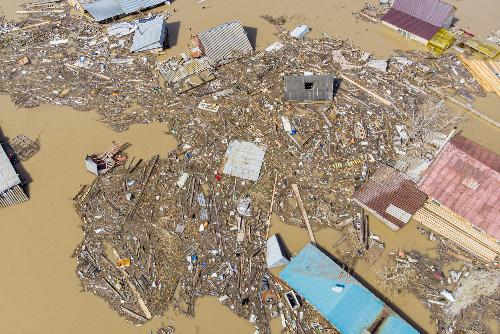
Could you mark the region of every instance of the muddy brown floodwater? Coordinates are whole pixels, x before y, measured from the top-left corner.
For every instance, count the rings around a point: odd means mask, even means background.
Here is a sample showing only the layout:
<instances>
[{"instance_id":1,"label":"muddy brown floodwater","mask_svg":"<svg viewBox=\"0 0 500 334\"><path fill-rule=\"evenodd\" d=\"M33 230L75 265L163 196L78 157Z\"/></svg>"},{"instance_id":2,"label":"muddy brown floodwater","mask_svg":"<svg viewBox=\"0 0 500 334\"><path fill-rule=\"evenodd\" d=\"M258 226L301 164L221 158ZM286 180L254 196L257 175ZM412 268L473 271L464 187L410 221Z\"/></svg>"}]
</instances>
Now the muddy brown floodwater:
<instances>
[{"instance_id":1,"label":"muddy brown floodwater","mask_svg":"<svg viewBox=\"0 0 500 334\"><path fill-rule=\"evenodd\" d=\"M253 333L254 329L246 319L240 319L213 298L202 298L196 304L196 318L190 319L170 311L160 319L154 319L141 327L133 326L115 313L101 299L80 291L79 281L75 272L76 263L71 254L82 237L79 218L73 209L71 199L83 184L88 184L94 177L84 171L83 158L87 153L103 151L112 141L132 143L127 154L141 158L148 158L158 153L164 156L175 147L175 139L166 134L167 126L163 124L136 125L124 133L116 133L98 121L98 114L78 112L66 107L43 106L29 110L16 108L8 97L0 96L0 127L8 138L23 133L33 138L40 136L42 150L23 165L32 180L29 186L30 201L21 205L0 210L0 333L98 334L103 333L146 333L161 326L173 325L178 333ZM239 18L245 26L255 28L249 32L258 50L275 41L273 27L259 16L267 14L277 16L284 15L289 18L288 29L301 22L312 27L311 37L319 37L323 31L334 36L351 39L361 48L381 57L390 55L394 49L413 49L422 47L381 26L356 20L351 14L367 3L376 4L378 0L331 0L327 1L267 0L244 1L240 0L208 0L201 5L194 0L176 0L169 10L177 9L169 21L177 23L178 31L173 48L166 51L166 57L185 50L191 34L232 19ZM465 29L483 36L498 28L500 17L497 0L450 0L457 8L458 24ZM386 252L397 248L414 249L434 256L434 244L416 232L416 226L414 221L396 234L380 223L371 223L370 228L386 245ZM497 129L470 115L469 120L460 127L464 135L500 154L499 133ZM427 331L434 333L435 326L430 320L430 314L412 294L389 296L393 305ZM275 216L271 231L281 235L292 254L297 252L308 242L306 230L284 224ZM474 104L477 109L495 119L500 120L500 97L491 94L484 98L478 98ZM317 243L336 256L343 248L333 249L332 245L339 237L339 232L329 229L316 231ZM354 269L359 276L380 293L375 273L378 263L373 267L364 262L359 262ZM22 0L0 0L0 7L7 18L14 18ZM281 332L279 319L272 322L273 333Z\"/></svg>"}]
</instances>

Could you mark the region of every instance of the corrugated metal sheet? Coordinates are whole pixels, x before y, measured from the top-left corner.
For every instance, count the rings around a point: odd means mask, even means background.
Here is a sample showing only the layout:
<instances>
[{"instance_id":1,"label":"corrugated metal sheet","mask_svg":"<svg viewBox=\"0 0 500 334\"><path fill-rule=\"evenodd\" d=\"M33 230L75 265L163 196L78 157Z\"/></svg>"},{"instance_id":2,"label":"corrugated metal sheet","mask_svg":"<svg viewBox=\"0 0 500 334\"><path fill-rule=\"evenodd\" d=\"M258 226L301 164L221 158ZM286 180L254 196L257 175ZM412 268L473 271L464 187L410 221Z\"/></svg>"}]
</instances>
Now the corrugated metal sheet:
<instances>
[{"instance_id":1,"label":"corrugated metal sheet","mask_svg":"<svg viewBox=\"0 0 500 334\"><path fill-rule=\"evenodd\" d=\"M392 205L407 213L411 216L421 208L427 197L425 193L417 188L415 184L393 168L386 166L382 166L370 177L369 181L359 188L354 195L354 199L360 204L368 209L373 211L386 220L398 227L402 227L408 222L407 215L399 215L393 210L387 213L387 209Z\"/></svg>"},{"instance_id":2,"label":"corrugated metal sheet","mask_svg":"<svg viewBox=\"0 0 500 334\"><path fill-rule=\"evenodd\" d=\"M229 143L225 156L226 162L223 169L223 173L249 180L256 181L258 180L260 174L260 170L264 159L265 151L256 145L250 142L242 142L235 140Z\"/></svg>"},{"instance_id":3,"label":"corrugated metal sheet","mask_svg":"<svg viewBox=\"0 0 500 334\"><path fill-rule=\"evenodd\" d=\"M426 40L430 40L437 32L440 28L429 23L421 20L410 15L393 8L391 8L382 18L381 20L408 32L409 32Z\"/></svg>"},{"instance_id":4,"label":"corrugated metal sheet","mask_svg":"<svg viewBox=\"0 0 500 334\"><path fill-rule=\"evenodd\" d=\"M500 156L469 140L462 136L457 136L447 144L419 182L418 187L427 194L497 239L500 239L500 226L499 222L500 212ZM475 190L466 185L476 181L478 185Z\"/></svg>"},{"instance_id":5,"label":"corrugated metal sheet","mask_svg":"<svg viewBox=\"0 0 500 334\"><path fill-rule=\"evenodd\" d=\"M5 207L22 203L23 202L28 201L28 198L19 184L15 186L2 193L0 193L0 207Z\"/></svg>"},{"instance_id":6,"label":"corrugated metal sheet","mask_svg":"<svg viewBox=\"0 0 500 334\"><path fill-rule=\"evenodd\" d=\"M132 44L131 49L132 52L144 51L154 49L163 49L166 41L167 34L166 27L166 23L163 16L157 16L150 19L143 19L137 21L137 28L134 35Z\"/></svg>"},{"instance_id":7,"label":"corrugated metal sheet","mask_svg":"<svg viewBox=\"0 0 500 334\"><path fill-rule=\"evenodd\" d=\"M310 100L329 100L333 99L335 81L335 77L331 75L311 75L307 76L284 76L285 88L284 96L285 100L295 100L299 101ZM305 86L312 83L312 87L307 87Z\"/></svg>"},{"instance_id":8,"label":"corrugated metal sheet","mask_svg":"<svg viewBox=\"0 0 500 334\"><path fill-rule=\"evenodd\" d=\"M240 21L235 21L226 23L204 32L197 34L203 50L205 54L209 59L212 65L216 66L221 65L249 53L253 52L253 49L245 31L242 26Z\"/></svg>"},{"instance_id":9,"label":"corrugated metal sheet","mask_svg":"<svg viewBox=\"0 0 500 334\"><path fill-rule=\"evenodd\" d=\"M84 9L98 22L100 22L113 17L119 16L124 14L123 10L118 1L114 0L101 0L91 3L85 4Z\"/></svg>"},{"instance_id":10,"label":"corrugated metal sheet","mask_svg":"<svg viewBox=\"0 0 500 334\"><path fill-rule=\"evenodd\" d=\"M385 307L384 303L331 259L312 244L308 244L291 261L280 274L281 278L297 292L343 334L362 334L382 318L382 310L389 311L391 316L399 318L400 327L389 324L390 328L395 330L390 334L414 334L418 333L414 328L389 309Z\"/></svg>"},{"instance_id":11,"label":"corrugated metal sheet","mask_svg":"<svg viewBox=\"0 0 500 334\"><path fill-rule=\"evenodd\" d=\"M14 169L6 153L0 143L0 194L13 187L20 184L21 182L20 178Z\"/></svg>"},{"instance_id":12,"label":"corrugated metal sheet","mask_svg":"<svg viewBox=\"0 0 500 334\"><path fill-rule=\"evenodd\" d=\"M409 334L416 333L415 329L408 325L409 324L400 317L395 314L390 314L386 319L379 328L379 330L375 333L380 334L392 334L396 333L403 334Z\"/></svg>"},{"instance_id":13,"label":"corrugated metal sheet","mask_svg":"<svg viewBox=\"0 0 500 334\"><path fill-rule=\"evenodd\" d=\"M174 84L180 80L193 75L200 72L213 69L206 57L198 58L192 58L188 57L186 61L182 56L177 56L169 59L162 63L158 65L158 68L169 84Z\"/></svg>"},{"instance_id":14,"label":"corrugated metal sheet","mask_svg":"<svg viewBox=\"0 0 500 334\"><path fill-rule=\"evenodd\" d=\"M452 5L442 1L436 0L396 0L391 8L412 16L420 20L428 23L440 28L442 27L450 15L454 13L455 9Z\"/></svg>"},{"instance_id":15,"label":"corrugated metal sheet","mask_svg":"<svg viewBox=\"0 0 500 334\"><path fill-rule=\"evenodd\" d=\"M84 9L97 21L99 22L122 15L126 15L134 13L138 11L150 8L164 4L166 0L98 0L94 2L88 3L83 5Z\"/></svg>"}]
</instances>

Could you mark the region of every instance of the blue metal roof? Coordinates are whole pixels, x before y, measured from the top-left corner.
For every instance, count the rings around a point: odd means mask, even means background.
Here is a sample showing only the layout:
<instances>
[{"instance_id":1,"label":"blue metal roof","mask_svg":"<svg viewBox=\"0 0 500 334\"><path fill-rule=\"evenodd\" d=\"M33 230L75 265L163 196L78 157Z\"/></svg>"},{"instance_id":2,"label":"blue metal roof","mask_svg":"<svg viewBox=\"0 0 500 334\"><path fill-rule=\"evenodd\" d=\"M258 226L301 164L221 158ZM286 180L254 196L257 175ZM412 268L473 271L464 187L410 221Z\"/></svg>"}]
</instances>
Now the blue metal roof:
<instances>
[{"instance_id":1,"label":"blue metal roof","mask_svg":"<svg viewBox=\"0 0 500 334\"><path fill-rule=\"evenodd\" d=\"M89 12L95 20L99 22L115 17L123 15L127 15L135 12L153 7L164 4L166 0L98 0L94 2L88 3L83 6L85 10Z\"/></svg>"},{"instance_id":2,"label":"blue metal roof","mask_svg":"<svg viewBox=\"0 0 500 334\"><path fill-rule=\"evenodd\" d=\"M148 19L142 19L137 21L138 28L136 30L133 38L133 42L131 48L132 52L144 51L154 49L162 49L167 36L166 31L166 24L163 16L158 16Z\"/></svg>"},{"instance_id":3,"label":"blue metal roof","mask_svg":"<svg viewBox=\"0 0 500 334\"><path fill-rule=\"evenodd\" d=\"M297 292L343 334L361 334L382 318L382 311L390 311L390 316L385 319L380 327L390 330L382 334L418 334L416 330L392 311L378 298L326 255L313 245L308 243L291 261L280 274L281 278Z\"/></svg>"}]
</instances>

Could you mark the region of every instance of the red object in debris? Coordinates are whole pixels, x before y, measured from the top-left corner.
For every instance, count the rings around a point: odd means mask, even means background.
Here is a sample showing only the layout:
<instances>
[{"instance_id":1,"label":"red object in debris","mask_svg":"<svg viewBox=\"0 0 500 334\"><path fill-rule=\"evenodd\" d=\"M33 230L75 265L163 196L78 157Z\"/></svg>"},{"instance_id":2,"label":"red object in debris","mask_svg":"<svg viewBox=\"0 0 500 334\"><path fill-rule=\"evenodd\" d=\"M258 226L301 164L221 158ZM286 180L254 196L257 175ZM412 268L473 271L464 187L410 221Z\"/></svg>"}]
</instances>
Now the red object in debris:
<instances>
[{"instance_id":1,"label":"red object in debris","mask_svg":"<svg viewBox=\"0 0 500 334\"><path fill-rule=\"evenodd\" d=\"M436 271L435 270L434 275L437 280L441 280L442 278L441 272L440 271Z\"/></svg>"},{"instance_id":2,"label":"red object in debris","mask_svg":"<svg viewBox=\"0 0 500 334\"><path fill-rule=\"evenodd\" d=\"M221 179L221 175L220 174L216 174L215 178L216 178L217 181L220 181Z\"/></svg>"}]
</instances>

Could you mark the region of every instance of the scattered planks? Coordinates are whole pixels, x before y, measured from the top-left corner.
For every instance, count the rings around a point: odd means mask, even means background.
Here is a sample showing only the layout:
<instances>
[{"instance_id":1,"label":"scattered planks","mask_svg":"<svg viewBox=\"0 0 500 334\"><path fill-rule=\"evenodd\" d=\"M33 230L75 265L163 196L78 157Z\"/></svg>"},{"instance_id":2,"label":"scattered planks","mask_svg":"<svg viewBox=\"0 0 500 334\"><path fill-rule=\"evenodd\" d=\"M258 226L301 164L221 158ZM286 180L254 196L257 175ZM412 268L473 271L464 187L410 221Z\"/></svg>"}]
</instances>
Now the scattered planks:
<instances>
[{"instance_id":1,"label":"scattered planks","mask_svg":"<svg viewBox=\"0 0 500 334\"><path fill-rule=\"evenodd\" d=\"M470 59L465 58L463 55L458 55L459 59L470 72L485 91L490 92L494 92L500 96L500 80L495 73L500 73L500 66L498 62L490 61L487 62L485 61Z\"/></svg>"}]
</instances>

